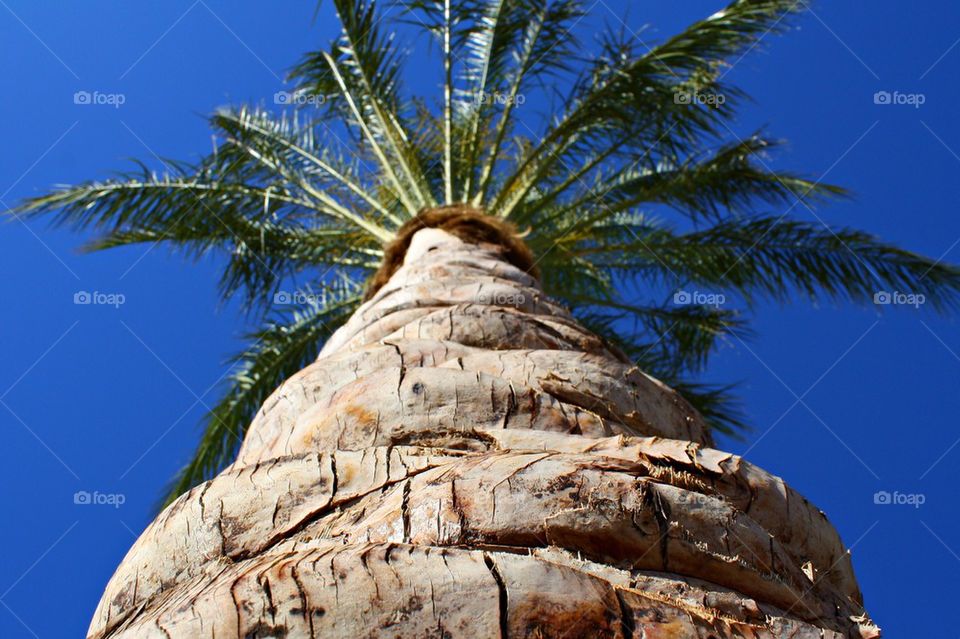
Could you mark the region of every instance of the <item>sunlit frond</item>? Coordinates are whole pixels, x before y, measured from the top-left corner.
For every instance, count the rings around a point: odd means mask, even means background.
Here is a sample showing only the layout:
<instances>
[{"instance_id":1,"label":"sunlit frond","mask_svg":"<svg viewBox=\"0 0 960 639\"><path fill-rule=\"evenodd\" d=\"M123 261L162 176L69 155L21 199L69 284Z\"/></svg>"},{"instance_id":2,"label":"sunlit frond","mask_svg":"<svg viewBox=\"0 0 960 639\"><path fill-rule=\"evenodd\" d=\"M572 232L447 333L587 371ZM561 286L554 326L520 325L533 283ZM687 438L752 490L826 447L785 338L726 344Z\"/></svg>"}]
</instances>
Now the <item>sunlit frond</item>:
<instances>
[{"instance_id":1,"label":"sunlit frond","mask_svg":"<svg viewBox=\"0 0 960 639\"><path fill-rule=\"evenodd\" d=\"M758 294L780 300L797 291L814 298L823 295L868 303L879 290L908 291L925 296L935 308L945 310L956 306L960 289L960 269L884 243L865 233L846 229L831 229L817 222L811 223L787 219L782 216L725 219L701 231L676 233L659 224L637 221L597 228L589 241L563 248L572 255L590 262L598 269L641 281L648 285L663 284L675 289L694 283L712 291L731 291L749 301Z\"/></svg>"},{"instance_id":2,"label":"sunlit frond","mask_svg":"<svg viewBox=\"0 0 960 639\"><path fill-rule=\"evenodd\" d=\"M315 182L311 188L321 187L328 191L332 189L358 199L350 202L353 209L368 208L382 226L384 220L398 227L404 220L392 207L388 208L365 182L371 178L368 170L362 176L358 161L350 162L319 141L316 127L301 122L296 116L277 118L265 110L242 108L238 110L222 109L212 117L212 126L224 135L227 146L218 152L222 155L234 150L254 158L265 154L285 167L298 168L308 183ZM382 239L386 237L381 226L371 227L359 216L351 213L347 219ZM224 161L231 162L235 156L228 156Z\"/></svg>"},{"instance_id":3,"label":"sunlit frond","mask_svg":"<svg viewBox=\"0 0 960 639\"><path fill-rule=\"evenodd\" d=\"M224 300L240 294L245 307L262 312L270 307L272 294L283 279L314 267L325 270L334 267L374 270L382 253L381 244L393 236L373 219L358 217L352 210L329 205L333 199L309 184L313 176L280 155L288 150L282 145L272 147L262 139L251 156L241 146L240 137L225 143L215 154L196 166L167 162L168 172L158 175L142 166L139 171L122 173L109 180L65 187L24 202L15 214L31 216L53 213L55 222L79 229L91 229L103 234L87 243L86 250L99 250L134 244L150 243L166 245L192 259L216 252L227 258L219 284Z\"/></svg>"},{"instance_id":4,"label":"sunlit frond","mask_svg":"<svg viewBox=\"0 0 960 639\"><path fill-rule=\"evenodd\" d=\"M436 204L436 200L428 185L416 154L410 147L399 94L401 54L390 35L383 33L384 23L374 0L332 0L342 26L342 36L334 43L332 54L324 51L311 54L293 71L292 77L300 82L306 89L331 98L333 104L339 105L348 122L359 129L380 165L381 173L388 178L411 216L424 207Z\"/></svg>"},{"instance_id":5,"label":"sunlit frond","mask_svg":"<svg viewBox=\"0 0 960 639\"><path fill-rule=\"evenodd\" d=\"M655 166L661 159L674 160L696 149L705 139L721 137L726 128L722 122L731 118L740 93L735 87L723 85L721 69L730 58L742 52L768 33L780 29L786 15L802 7L796 0L739 0L704 21L698 22L679 35L652 49L641 51L642 45L619 33L610 33L599 56L579 75L565 103L570 105L556 120L506 180L490 207L493 212L510 218L534 190L561 164L561 172L578 165L577 158L594 156L615 145L633 167Z\"/></svg>"}]
</instances>

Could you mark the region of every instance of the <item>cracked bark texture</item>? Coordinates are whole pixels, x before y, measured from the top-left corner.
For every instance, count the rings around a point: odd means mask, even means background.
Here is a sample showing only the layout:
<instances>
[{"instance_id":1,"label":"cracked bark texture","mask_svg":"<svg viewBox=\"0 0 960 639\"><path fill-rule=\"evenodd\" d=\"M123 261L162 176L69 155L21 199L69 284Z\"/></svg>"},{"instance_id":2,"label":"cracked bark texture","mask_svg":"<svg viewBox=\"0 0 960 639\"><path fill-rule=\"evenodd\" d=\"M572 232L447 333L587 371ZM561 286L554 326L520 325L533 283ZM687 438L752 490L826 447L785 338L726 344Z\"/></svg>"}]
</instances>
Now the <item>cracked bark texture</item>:
<instances>
[{"instance_id":1,"label":"cracked bark texture","mask_svg":"<svg viewBox=\"0 0 960 639\"><path fill-rule=\"evenodd\" d=\"M534 279L502 260L497 246L467 244L440 230L418 231L401 270L329 340L317 361L286 381L257 413L234 465L172 503L141 535L110 581L89 629L89 638L166 637L403 637L831 638L880 636L864 613L848 552L823 514L779 479L733 455L714 450L702 419L677 393L630 364L543 294Z\"/></svg>"}]
</instances>

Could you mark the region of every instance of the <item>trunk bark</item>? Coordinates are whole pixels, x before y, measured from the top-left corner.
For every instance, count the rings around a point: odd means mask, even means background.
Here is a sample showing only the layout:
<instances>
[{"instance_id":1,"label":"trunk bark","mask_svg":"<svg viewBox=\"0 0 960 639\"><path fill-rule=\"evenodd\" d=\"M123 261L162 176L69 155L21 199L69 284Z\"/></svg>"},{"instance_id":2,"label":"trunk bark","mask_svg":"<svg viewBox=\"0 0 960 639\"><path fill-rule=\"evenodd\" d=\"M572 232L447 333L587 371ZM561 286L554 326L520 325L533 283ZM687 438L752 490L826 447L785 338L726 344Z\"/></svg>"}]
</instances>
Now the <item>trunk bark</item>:
<instances>
[{"instance_id":1,"label":"trunk bark","mask_svg":"<svg viewBox=\"0 0 960 639\"><path fill-rule=\"evenodd\" d=\"M181 497L146 529L110 580L88 632L89 638L154 637L657 637L875 637L880 635L865 615L848 553L824 514L779 480L733 455L713 450L702 419L676 392L640 371L573 320L568 312L544 296L535 279L503 260L498 246L468 244L442 231L428 229L416 233L402 268L330 339L317 361L281 385L257 414L233 466Z\"/></svg>"}]
</instances>

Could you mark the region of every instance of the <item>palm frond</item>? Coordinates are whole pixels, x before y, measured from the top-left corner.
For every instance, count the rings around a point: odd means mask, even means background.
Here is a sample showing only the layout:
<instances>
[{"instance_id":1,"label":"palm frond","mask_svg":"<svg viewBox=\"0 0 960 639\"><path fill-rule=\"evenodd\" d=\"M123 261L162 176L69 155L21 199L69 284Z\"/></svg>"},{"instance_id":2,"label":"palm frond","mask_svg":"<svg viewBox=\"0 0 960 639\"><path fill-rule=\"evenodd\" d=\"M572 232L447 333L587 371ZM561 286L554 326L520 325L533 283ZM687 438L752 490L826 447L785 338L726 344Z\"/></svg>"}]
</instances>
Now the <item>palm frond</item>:
<instances>
[{"instance_id":1,"label":"palm frond","mask_svg":"<svg viewBox=\"0 0 960 639\"><path fill-rule=\"evenodd\" d=\"M78 229L91 229L102 234L85 244L86 250L100 250L141 243L164 244L194 259L216 251L228 258L220 279L220 292L224 301L240 293L244 307L262 312L270 307L272 294L283 279L311 267L357 267L373 270L381 253L381 237L368 232L373 222L353 225L356 215L342 217L307 192L272 172L242 166L225 153L195 166L167 163L172 172L158 176L142 165L139 171L122 173L110 180L60 188L48 194L26 200L15 211L18 215L37 216L51 213L56 223ZM385 230L382 237L392 237Z\"/></svg>"},{"instance_id":2,"label":"palm frond","mask_svg":"<svg viewBox=\"0 0 960 639\"><path fill-rule=\"evenodd\" d=\"M646 222L597 229L590 241L567 249L571 254L588 260L601 270L609 270L651 285L659 283L678 288L693 283L714 291L732 291L750 301L758 294L782 301L797 290L813 299L823 295L869 303L879 291L896 291L923 295L936 310L949 310L957 306L960 289L960 269L882 242L863 232L846 229L831 229L818 222L808 223L782 217L756 216L727 219L701 231L674 233L663 226Z\"/></svg>"},{"instance_id":3,"label":"palm frond","mask_svg":"<svg viewBox=\"0 0 960 639\"><path fill-rule=\"evenodd\" d=\"M285 167L297 167L305 177L304 181L316 180L327 192L334 189L356 198L356 202L349 202L352 208L369 208L375 218L381 218L398 227L404 219L382 203L379 197L365 183L371 176L361 175L356 163L348 163L344 158L318 142L315 128L300 122L296 116L277 118L263 109L220 109L211 120L212 127L223 134L228 144L218 152L227 156L225 161L243 161L243 154L253 158L264 155ZM383 223L372 225L348 211L347 220L367 230L380 239L388 237L383 228ZM230 155L230 150L236 150L238 154Z\"/></svg>"},{"instance_id":4,"label":"palm frond","mask_svg":"<svg viewBox=\"0 0 960 639\"><path fill-rule=\"evenodd\" d=\"M609 34L600 56L578 77L566 102L571 105L547 131L506 180L490 207L494 213L510 218L528 196L558 166L567 167L575 157L599 152L620 142L636 167L645 161L655 163L657 156L684 156L692 144L700 144L705 138L718 138L724 129L719 123L732 118L740 91L723 84L720 70L725 61L754 44L768 32L778 30L788 14L801 8L799 0L737 0L722 11L690 27L681 34L644 53L638 51L637 44L616 33ZM703 94L719 98L705 104L681 98Z\"/></svg>"},{"instance_id":5,"label":"palm frond","mask_svg":"<svg viewBox=\"0 0 960 639\"><path fill-rule=\"evenodd\" d=\"M383 174L388 176L411 216L424 207L436 204L436 199L430 190L416 153L410 148L399 96L400 53L390 36L382 32L382 22L374 0L332 0L342 26L342 35L334 45L332 54L323 51L309 55L290 75L309 90L320 94L338 96L334 103L348 107L342 113L349 116L347 121L359 128L378 161Z\"/></svg>"},{"instance_id":6,"label":"palm frond","mask_svg":"<svg viewBox=\"0 0 960 639\"><path fill-rule=\"evenodd\" d=\"M556 2L533 2L528 5L522 28L517 30L518 37L515 46L514 61L509 73L493 92L480 93L475 97L481 102L488 102L499 106L499 116L494 127L490 149L481 163L478 187L470 201L476 206L483 206L491 188L504 143L513 128L512 116L526 86L534 74L568 69L569 53L576 47L576 40L572 33L572 25L584 15L580 3L574 0ZM496 212L496 207L491 207L491 212Z\"/></svg>"},{"instance_id":7,"label":"palm frond","mask_svg":"<svg viewBox=\"0 0 960 639\"><path fill-rule=\"evenodd\" d=\"M716 222L728 215L748 214L761 204L790 206L811 205L830 197L847 196L846 191L839 187L807 179L790 172L769 170L761 156L776 148L778 143L757 135L725 145L710 153L697 153L676 165L663 161L655 167L624 167L607 175L599 175L590 185L582 181L582 176L594 167L588 165L572 173L565 181L532 199L519 210L515 218L518 224L547 222L562 227L564 218L575 220L575 226L588 234L590 226L600 224L611 218L644 205L657 204L667 205L695 221L705 218ZM579 191L561 204L556 204L565 192ZM603 161L599 155L591 161Z\"/></svg>"}]
</instances>

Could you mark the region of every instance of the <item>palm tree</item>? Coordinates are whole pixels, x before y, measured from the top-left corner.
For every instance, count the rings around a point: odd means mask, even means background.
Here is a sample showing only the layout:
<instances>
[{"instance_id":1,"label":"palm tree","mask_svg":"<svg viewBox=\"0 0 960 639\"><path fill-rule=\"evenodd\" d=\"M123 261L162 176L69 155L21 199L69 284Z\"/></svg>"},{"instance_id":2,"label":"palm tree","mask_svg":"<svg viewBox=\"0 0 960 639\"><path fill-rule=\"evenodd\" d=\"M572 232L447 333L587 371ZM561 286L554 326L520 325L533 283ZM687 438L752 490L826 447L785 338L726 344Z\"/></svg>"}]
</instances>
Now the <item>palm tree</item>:
<instances>
[{"instance_id":1,"label":"palm tree","mask_svg":"<svg viewBox=\"0 0 960 639\"><path fill-rule=\"evenodd\" d=\"M570 31L585 14L578 0L398 0L385 10L372 0L334 0L343 33L328 49L308 54L293 71L290 102L307 105L282 114L263 108L223 109L211 117L218 148L196 164L169 162L160 176L147 168L26 200L15 215L54 214L58 223L101 232L89 249L165 243L192 256L225 254L220 291L262 322L207 423L196 453L172 484L164 510L136 543L107 587L88 636L611 636L878 636L867 618L845 546L820 512L776 478L731 455L712 450L712 432L737 433L744 427L730 389L697 381L719 339L748 330L744 316L718 306L688 304L675 293L694 288L752 303L796 295L868 300L880 289L913 290L944 310L956 305L960 271L855 231L799 221L788 213L845 191L767 166L776 143L759 132L742 140L730 128L744 94L725 80L727 65L788 24L801 0L739 0L651 49L616 30L605 34L589 58ZM434 104L404 91L404 37L415 32L438 44L442 97ZM535 125L519 117L534 94L553 109Z\"/></svg>"}]
</instances>

